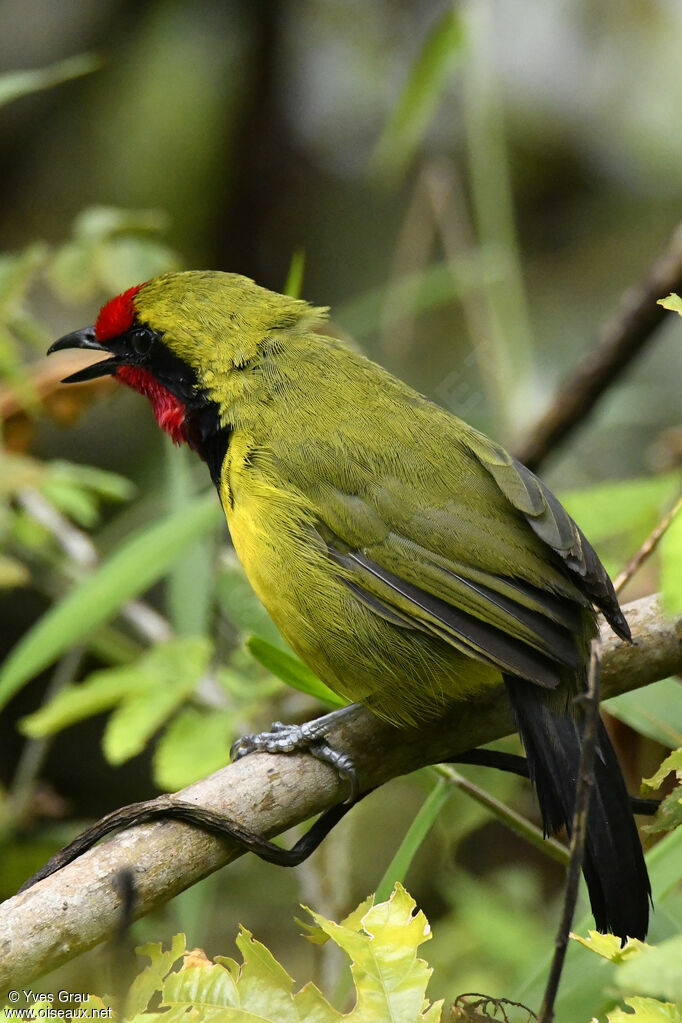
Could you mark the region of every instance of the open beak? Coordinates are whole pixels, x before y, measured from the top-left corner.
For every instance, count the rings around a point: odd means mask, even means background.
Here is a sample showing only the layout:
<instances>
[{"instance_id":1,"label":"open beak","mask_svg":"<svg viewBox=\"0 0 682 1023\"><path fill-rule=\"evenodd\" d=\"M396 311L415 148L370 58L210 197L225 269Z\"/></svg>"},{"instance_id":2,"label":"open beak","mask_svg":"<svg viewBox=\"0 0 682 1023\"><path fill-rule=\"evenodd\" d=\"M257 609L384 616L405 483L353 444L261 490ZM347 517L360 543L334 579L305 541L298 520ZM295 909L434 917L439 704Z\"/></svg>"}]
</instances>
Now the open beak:
<instances>
[{"instance_id":1,"label":"open beak","mask_svg":"<svg viewBox=\"0 0 682 1023\"><path fill-rule=\"evenodd\" d=\"M104 346L96 339L94 326L90 326L61 337L50 346L47 352L48 356L57 351L78 348L111 354L111 350ZM120 358L114 356L103 361L92 364L64 378L63 383L72 383L86 381L113 374L121 363Z\"/></svg>"}]
</instances>

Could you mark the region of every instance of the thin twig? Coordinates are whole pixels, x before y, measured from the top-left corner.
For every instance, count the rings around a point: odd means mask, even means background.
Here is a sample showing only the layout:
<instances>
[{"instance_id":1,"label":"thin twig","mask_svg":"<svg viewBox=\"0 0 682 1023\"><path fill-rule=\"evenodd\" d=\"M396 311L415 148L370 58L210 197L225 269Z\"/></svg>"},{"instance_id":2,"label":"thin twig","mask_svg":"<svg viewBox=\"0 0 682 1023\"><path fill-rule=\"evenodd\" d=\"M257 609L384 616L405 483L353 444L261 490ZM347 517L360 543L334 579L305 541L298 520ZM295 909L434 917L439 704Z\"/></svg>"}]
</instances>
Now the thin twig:
<instances>
[{"instance_id":1,"label":"thin twig","mask_svg":"<svg viewBox=\"0 0 682 1023\"><path fill-rule=\"evenodd\" d=\"M587 690L580 698L583 716L582 745L571 830L570 858L566 881L563 910L555 942L555 951L539 1016L539 1023L551 1023L554 1018L554 1007L560 981L577 901L584 850L590 801L594 784L594 764L598 734L599 704L600 642L594 639L592 643L588 677Z\"/></svg>"},{"instance_id":2,"label":"thin twig","mask_svg":"<svg viewBox=\"0 0 682 1023\"><path fill-rule=\"evenodd\" d=\"M432 769L477 802L489 809L498 820L515 833L519 835L543 853L565 866L569 863L569 853L566 847L554 838L545 838L542 830L527 819L452 768L449 764L442 763Z\"/></svg>"},{"instance_id":3,"label":"thin twig","mask_svg":"<svg viewBox=\"0 0 682 1023\"><path fill-rule=\"evenodd\" d=\"M666 309L656 303L659 299L682 289L682 224L675 231L668 249L657 261L642 284L627 291L622 298L614 317L599 333L597 346L581 361L574 373L562 386L548 411L539 421L518 453L519 459L533 471L586 419L602 395L630 365L643 349L667 315Z\"/></svg>"},{"instance_id":4,"label":"thin twig","mask_svg":"<svg viewBox=\"0 0 682 1023\"><path fill-rule=\"evenodd\" d=\"M648 536L640 548L627 563L614 580L615 593L619 593L655 550L667 530L682 507L682 497L680 497L671 509Z\"/></svg>"}]
</instances>

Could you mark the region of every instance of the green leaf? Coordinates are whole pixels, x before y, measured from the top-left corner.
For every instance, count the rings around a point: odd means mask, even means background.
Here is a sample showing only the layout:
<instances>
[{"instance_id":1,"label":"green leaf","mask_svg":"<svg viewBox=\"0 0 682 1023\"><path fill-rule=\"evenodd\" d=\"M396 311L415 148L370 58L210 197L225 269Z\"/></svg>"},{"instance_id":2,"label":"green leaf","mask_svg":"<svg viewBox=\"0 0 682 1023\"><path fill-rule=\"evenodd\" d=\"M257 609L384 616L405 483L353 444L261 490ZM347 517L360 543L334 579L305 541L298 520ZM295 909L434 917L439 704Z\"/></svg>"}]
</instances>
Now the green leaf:
<instances>
[{"instance_id":1,"label":"green leaf","mask_svg":"<svg viewBox=\"0 0 682 1023\"><path fill-rule=\"evenodd\" d=\"M130 281L139 282L148 280L162 273L179 268L180 260L176 253L168 247L151 238L128 236L114 237L98 248L96 258L98 278L102 288L106 291L116 293L130 286Z\"/></svg>"},{"instance_id":2,"label":"green leaf","mask_svg":"<svg viewBox=\"0 0 682 1023\"><path fill-rule=\"evenodd\" d=\"M603 934L593 930L589 930L587 939L575 934L570 935L572 939L603 958L615 963L621 963L638 955L644 950L653 947L637 939L628 939L626 946L621 946L621 939L613 934Z\"/></svg>"},{"instance_id":3,"label":"green leaf","mask_svg":"<svg viewBox=\"0 0 682 1023\"><path fill-rule=\"evenodd\" d=\"M651 998L627 997L623 999L626 1006L634 1011L628 1013L619 1007L607 1014L608 1023L682 1023L682 1009L677 1005L661 1002Z\"/></svg>"},{"instance_id":4,"label":"green leaf","mask_svg":"<svg viewBox=\"0 0 682 1023\"><path fill-rule=\"evenodd\" d=\"M0 255L0 321L6 322L19 313L24 299L37 271L44 263L47 253L47 248L43 243L39 242L31 245L18 254L8 254Z\"/></svg>"},{"instance_id":5,"label":"green leaf","mask_svg":"<svg viewBox=\"0 0 682 1023\"><path fill-rule=\"evenodd\" d=\"M665 298L657 300L657 304L668 310L676 312L682 316L682 299L679 295L672 293Z\"/></svg>"},{"instance_id":6,"label":"green leaf","mask_svg":"<svg viewBox=\"0 0 682 1023\"><path fill-rule=\"evenodd\" d=\"M155 234L165 232L169 226L169 217L164 211L152 209L134 210L110 206L91 206L80 212L74 221L73 232L75 237L99 241L106 240L117 234L127 234L144 233Z\"/></svg>"},{"instance_id":7,"label":"green leaf","mask_svg":"<svg viewBox=\"0 0 682 1023\"><path fill-rule=\"evenodd\" d=\"M99 287L95 270L95 257L96 243L89 239L78 239L66 242L57 249L52 258L47 269L47 278L54 292L63 302L84 303L94 295Z\"/></svg>"},{"instance_id":8,"label":"green leaf","mask_svg":"<svg viewBox=\"0 0 682 1023\"><path fill-rule=\"evenodd\" d=\"M412 157L432 118L449 77L462 54L465 41L461 16L457 10L449 9L443 15L429 33L418 57L411 69L407 82L377 145L373 158L374 165L383 171L395 174L402 172Z\"/></svg>"},{"instance_id":9,"label":"green leaf","mask_svg":"<svg viewBox=\"0 0 682 1023\"><path fill-rule=\"evenodd\" d=\"M677 935L652 948L648 948L635 958L622 966L615 975L616 984L623 992L645 995L667 1001L682 1002L682 935Z\"/></svg>"},{"instance_id":10,"label":"green leaf","mask_svg":"<svg viewBox=\"0 0 682 1023\"><path fill-rule=\"evenodd\" d=\"M146 527L133 536L70 593L48 611L11 651L0 672L0 706L4 705L25 683L100 625L110 620L124 603L144 591L162 576L180 553L218 523L223 513L212 493L194 500L191 504L158 522Z\"/></svg>"},{"instance_id":11,"label":"green leaf","mask_svg":"<svg viewBox=\"0 0 682 1023\"><path fill-rule=\"evenodd\" d=\"M131 282L142 281L179 266L179 259L176 253L152 236L167 229L168 219L164 212L153 210L133 210L98 206L85 209L74 221L72 238L57 249L48 267L47 276L54 290L64 301L83 302L98 292L114 293L130 286Z\"/></svg>"},{"instance_id":12,"label":"green leaf","mask_svg":"<svg viewBox=\"0 0 682 1023\"><path fill-rule=\"evenodd\" d=\"M154 781L163 791L174 791L212 773L225 765L229 759L229 749L235 737L236 712L229 710L221 711L213 710L207 711L192 707L187 707L178 713L170 723L159 740L155 750L153 762Z\"/></svg>"},{"instance_id":13,"label":"green leaf","mask_svg":"<svg viewBox=\"0 0 682 1023\"><path fill-rule=\"evenodd\" d=\"M137 692L146 682L145 671L136 663L131 666L97 671L80 684L65 687L36 712L23 718L20 724L22 733L32 738L41 738L58 732L78 722L108 710L120 703L128 694Z\"/></svg>"},{"instance_id":14,"label":"green leaf","mask_svg":"<svg viewBox=\"0 0 682 1023\"><path fill-rule=\"evenodd\" d=\"M24 564L15 558L0 553L0 589L12 589L29 583L30 579L30 573Z\"/></svg>"},{"instance_id":15,"label":"green leaf","mask_svg":"<svg viewBox=\"0 0 682 1023\"><path fill-rule=\"evenodd\" d=\"M182 1007L196 1018L202 1020L213 1018L210 1014L212 1010L220 1010L239 1005L239 997L234 979L222 965L206 960L205 964L185 966L178 972L169 974L164 983L162 1006L175 1009ZM221 1015L222 1019L227 1020L229 1016ZM166 1019L165 1014L160 1018Z\"/></svg>"},{"instance_id":16,"label":"green leaf","mask_svg":"<svg viewBox=\"0 0 682 1023\"><path fill-rule=\"evenodd\" d=\"M246 634L253 633L263 637L276 645L284 646L284 641L272 620L250 585L243 569L233 552L227 552L228 562L223 557L216 580L216 595L221 607L235 628Z\"/></svg>"},{"instance_id":17,"label":"green leaf","mask_svg":"<svg viewBox=\"0 0 682 1023\"><path fill-rule=\"evenodd\" d=\"M659 788L671 772L676 772L679 777L682 772L682 749L677 749L663 760L660 766L653 776L642 781L648 788L655 790Z\"/></svg>"},{"instance_id":18,"label":"green leaf","mask_svg":"<svg viewBox=\"0 0 682 1023\"><path fill-rule=\"evenodd\" d=\"M175 963L179 960L186 948L186 939L184 934L177 934L172 939L171 948L165 952L161 943L150 942L142 946L137 947L135 951L138 956L146 956L152 961L134 980L127 995L126 1004L126 1017L144 1012L153 996L161 992L164 978Z\"/></svg>"},{"instance_id":19,"label":"green leaf","mask_svg":"<svg viewBox=\"0 0 682 1023\"><path fill-rule=\"evenodd\" d=\"M357 1001L349 1020L356 1014L359 1020L396 1020L415 1021L425 1018L425 1012L432 1011L426 998L426 989L432 970L416 954L419 946L432 936L425 916L402 886L398 884L387 902L374 904L365 914L358 929L335 923L310 910L312 918L352 960L351 972L357 989Z\"/></svg>"},{"instance_id":20,"label":"green leaf","mask_svg":"<svg viewBox=\"0 0 682 1023\"><path fill-rule=\"evenodd\" d=\"M682 503L680 503L673 519L662 538L660 546L661 558L661 587L664 605L669 615L676 616L682 613Z\"/></svg>"},{"instance_id":21,"label":"green leaf","mask_svg":"<svg viewBox=\"0 0 682 1023\"><path fill-rule=\"evenodd\" d=\"M387 898L397 882L403 883L410 866L417 852L451 794L453 788L444 779L440 779L432 789L412 822L408 831L385 872L376 892L376 900L381 901Z\"/></svg>"},{"instance_id":22,"label":"green leaf","mask_svg":"<svg viewBox=\"0 0 682 1023\"><path fill-rule=\"evenodd\" d=\"M92 528L97 522L99 518L99 511L97 502L90 493L67 481L58 477L48 475L44 480L40 489L44 496L59 510L78 524L86 528Z\"/></svg>"},{"instance_id":23,"label":"green leaf","mask_svg":"<svg viewBox=\"0 0 682 1023\"><path fill-rule=\"evenodd\" d=\"M613 481L563 493L561 499L569 514L576 520L591 543L596 544L620 534L637 531L643 540L647 534L658 522L663 506L673 500L679 488L679 477L675 472L651 478L635 478L623 481Z\"/></svg>"},{"instance_id":24,"label":"green leaf","mask_svg":"<svg viewBox=\"0 0 682 1023\"><path fill-rule=\"evenodd\" d=\"M305 253L303 249L297 249L292 255L286 281L283 291L284 294L293 298L299 298L301 295L305 265Z\"/></svg>"},{"instance_id":25,"label":"green leaf","mask_svg":"<svg viewBox=\"0 0 682 1023\"><path fill-rule=\"evenodd\" d=\"M211 651L210 645L206 640L196 637L174 639L153 648L138 658L133 664L97 671L82 683L64 688L52 700L21 722L22 731L34 739L55 733L81 720L114 708L120 708L110 717L105 735L105 752L110 762L119 763L140 751L147 740L170 715L194 690L206 671Z\"/></svg>"},{"instance_id":26,"label":"green leaf","mask_svg":"<svg viewBox=\"0 0 682 1023\"><path fill-rule=\"evenodd\" d=\"M682 685L677 678L668 678L640 689L612 698L604 703L604 707L609 713L641 733L666 746L674 748L682 745Z\"/></svg>"},{"instance_id":27,"label":"green leaf","mask_svg":"<svg viewBox=\"0 0 682 1023\"><path fill-rule=\"evenodd\" d=\"M58 460L50 462L48 467L50 474L71 483L88 489L95 493L102 498L111 501L127 501L133 498L137 492L137 486L127 478L117 473L112 472L93 466Z\"/></svg>"},{"instance_id":28,"label":"green leaf","mask_svg":"<svg viewBox=\"0 0 682 1023\"><path fill-rule=\"evenodd\" d=\"M193 544L175 561L165 583L165 595L166 611L176 632L182 635L195 635L207 632L215 577L215 554L214 545L209 537L201 537ZM169 510L183 510L194 498L196 489L189 459L195 457L186 447L176 449L169 438L164 438L164 450Z\"/></svg>"},{"instance_id":29,"label":"green leaf","mask_svg":"<svg viewBox=\"0 0 682 1023\"><path fill-rule=\"evenodd\" d=\"M177 934L168 952L157 942L137 949L138 954L148 956L152 962L133 982L126 1003L127 1023L148 1023L159 1015L148 1008L161 993L162 1018L169 1023L192 1019L222 1023L340 1023L439 1023L443 1002L430 1003L425 990L432 971L416 954L418 947L431 936L427 919L407 893L398 885L388 902L374 904L373 898L365 901L339 925L312 912L317 928L338 944L352 960L352 972L356 985L356 1006L345 1015L336 1010L311 981L294 994L294 981L271 952L242 926L236 942L243 959L241 966L229 957L217 956L213 962L199 949L186 953L185 936Z\"/></svg>"},{"instance_id":30,"label":"green leaf","mask_svg":"<svg viewBox=\"0 0 682 1023\"><path fill-rule=\"evenodd\" d=\"M664 760L659 769L651 778L644 780L643 784L652 789L658 789L671 772L675 772L677 783L672 792L665 796L652 823L646 826L646 830L653 833L664 831L673 831L682 825L682 764L682 749L677 749Z\"/></svg>"},{"instance_id":31,"label":"green leaf","mask_svg":"<svg viewBox=\"0 0 682 1023\"><path fill-rule=\"evenodd\" d=\"M51 87L96 71L101 67L101 60L92 54L83 54L60 61L42 69L10 72L0 76L0 106L25 95Z\"/></svg>"},{"instance_id":32,"label":"green leaf","mask_svg":"<svg viewBox=\"0 0 682 1023\"><path fill-rule=\"evenodd\" d=\"M211 650L209 642L202 637L176 639L156 647L136 663L136 669L143 669L145 676L143 688L133 694L129 693L110 717L105 730L103 747L106 759L116 766L142 751L150 738L194 690L206 671Z\"/></svg>"},{"instance_id":33,"label":"green leaf","mask_svg":"<svg viewBox=\"0 0 682 1023\"><path fill-rule=\"evenodd\" d=\"M645 826L645 830L650 833L669 832L682 826L682 789L679 785L664 798L658 809L655 817L651 823Z\"/></svg>"},{"instance_id":34,"label":"green leaf","mask_svg":"<svg viewBox=\"0 0 682 1023\"><path fill-rule=\"evenodd\" d=\"M247 648L254 658L268 670L293 688L312 696L333 707L343 707L349 702L334 693L302 662L292 654L286 652L259 636L252 636L247 641Z\"/></svg>"}]
</instances>

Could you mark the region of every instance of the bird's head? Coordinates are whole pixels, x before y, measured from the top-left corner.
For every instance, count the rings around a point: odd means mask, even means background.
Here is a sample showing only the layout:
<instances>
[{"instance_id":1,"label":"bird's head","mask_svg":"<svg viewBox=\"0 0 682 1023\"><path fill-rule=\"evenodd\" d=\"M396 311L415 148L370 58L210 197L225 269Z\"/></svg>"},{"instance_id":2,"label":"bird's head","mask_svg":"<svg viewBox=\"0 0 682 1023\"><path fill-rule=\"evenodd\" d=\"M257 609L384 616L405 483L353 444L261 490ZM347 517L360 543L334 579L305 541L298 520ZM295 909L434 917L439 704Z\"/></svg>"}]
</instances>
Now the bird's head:
<instances>
[{"instance_id":1,"label":"bird's head","mask_svg":"<svg viewBox=\"0 0 682 1023\"><path fill-rule=\"evenodd\" d=\"M94 325L68 334L52 344L47 354L74 347L105 353L108 357L66 377L64 383L86 381L109 374L149 398L157 421L176 443L187 442L206 458L205 442L209 432L229 428L230 396L238 391L236 378L244 378L246 370L259 368L290 330L305 329L321 319L325 311L311 307L307 303L266 290L249 279L235 274L195 271L165 274L127 290L104 305Z\"/></svg>"}]
</instances>

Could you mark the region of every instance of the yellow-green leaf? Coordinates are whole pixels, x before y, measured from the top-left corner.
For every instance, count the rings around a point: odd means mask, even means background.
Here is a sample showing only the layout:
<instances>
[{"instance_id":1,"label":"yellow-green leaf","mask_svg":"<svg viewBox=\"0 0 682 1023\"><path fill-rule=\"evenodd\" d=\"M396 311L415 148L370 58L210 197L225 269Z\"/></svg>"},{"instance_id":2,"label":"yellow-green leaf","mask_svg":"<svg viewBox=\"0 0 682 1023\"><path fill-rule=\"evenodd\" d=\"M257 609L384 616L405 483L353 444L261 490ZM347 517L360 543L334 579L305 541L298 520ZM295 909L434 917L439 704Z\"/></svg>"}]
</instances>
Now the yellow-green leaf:
<instances>
[{"instance_id":1,"label":"yellow-green leaf","mask_svg":"<svg viewBox=\"0 0 682 1023\"><path fill-rule=\"evenodd\" d=\"M632 1012L617 1008L607 1014L608 1023L682 1023L682 1010L679 1005L661 1002L652 998L628 997L624 998L625 1004Z\"/></svg>"},{"instance_id":2,"label":"yellow-green leaf","mask_svg":"<svg viewBox=\"0 0 682 1023\"><path fill-rule=\"evenodd\" d=\"M668 310L676 312L682 316L682 298L673 292L666 297L658 300L657 304Z\"/></svg>"},{"instance_id":3,"label":"yellow-green leaf","mask_svg":"<svg viewBox=\"0 0 682 1023\"><path fill-rule=\"evenodd\" d=\"M11 651L0 672L0 706L4 705L24 684L99 626L110 620L124 603L145 590L162 576L182 551L219 522L222 514L219 504L212 493L195 500L175 513L141 530L123 545L70 593L48 611Z\"/></svg>"}]
</instances>

